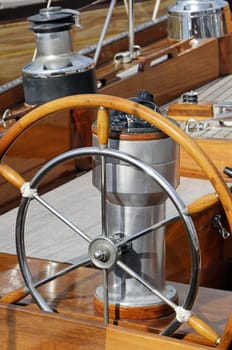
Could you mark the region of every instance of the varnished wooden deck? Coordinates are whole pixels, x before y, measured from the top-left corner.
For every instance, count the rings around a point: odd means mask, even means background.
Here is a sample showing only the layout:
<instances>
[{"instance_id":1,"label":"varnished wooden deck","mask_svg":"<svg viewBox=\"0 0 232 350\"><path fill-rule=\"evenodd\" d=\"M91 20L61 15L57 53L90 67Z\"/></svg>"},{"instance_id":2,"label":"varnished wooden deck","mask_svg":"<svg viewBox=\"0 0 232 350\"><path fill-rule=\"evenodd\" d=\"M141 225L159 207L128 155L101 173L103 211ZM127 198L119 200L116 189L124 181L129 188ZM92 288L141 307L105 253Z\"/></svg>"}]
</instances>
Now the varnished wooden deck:
<instances>
[{"instance_id":1,"label":"varnished wooden deck","mask_svg":"<svg viewBox=\"0 0 232 350\"><path fill-rule=\"evenodd\" d=\"M16 22L8 24L4 24L0 25L0 48L0 85L4 84L21 76L21 71L24 65L31 62L35 45L33 32L29 29L30 23L25 21L26 22ZM106 14L106 8L81 12L81 21L84 28L83 29L73 28L74 51L78 51L98 42ZM108 39L113 36L122 32L128 31L128 24L126 12L124 6L120 5L115 8L109 28L106 37ZM135 25L151 20L154 6L154 0L149 0L136 4L135 12ZM167 7L176 1L171 0L165 0L161 2L158 16L166 14Z\"/></svg>"}]
</instances>

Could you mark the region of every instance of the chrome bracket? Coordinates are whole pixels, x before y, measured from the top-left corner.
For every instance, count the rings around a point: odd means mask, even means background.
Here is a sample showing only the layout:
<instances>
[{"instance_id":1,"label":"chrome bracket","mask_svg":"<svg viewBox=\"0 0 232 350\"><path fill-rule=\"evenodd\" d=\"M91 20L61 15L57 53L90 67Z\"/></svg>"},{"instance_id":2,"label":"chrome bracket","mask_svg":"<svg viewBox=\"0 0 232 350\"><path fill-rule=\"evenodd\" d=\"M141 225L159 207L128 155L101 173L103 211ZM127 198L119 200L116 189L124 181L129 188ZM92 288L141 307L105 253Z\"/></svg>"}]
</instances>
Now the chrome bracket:
<instances>
[{"instance_id":1,"label":"chrome bracket","mask_svg":"<svg viewBox=\"0 0 232 350\"><path fill-rule=\"evenodd\" d=\"M130 50L123 52L121 52L117 53L114 57L114 62L117 63L129 63L134 59L141 55L141 47L138 45L134 45L131 52Z\"/></svg>"},{"instance_id":2,"label":"chrome bracket","mask_svg":"<svg viewBox=\"0 0 232 350\"><path fill-rule=\"evenodd\" d=\"M220 102L222 103L217 103L213 104L213 112L214 118L219 118L227 116L231 116L232 114L232 103L230 102Z\"/></svg>"}]
</instances>

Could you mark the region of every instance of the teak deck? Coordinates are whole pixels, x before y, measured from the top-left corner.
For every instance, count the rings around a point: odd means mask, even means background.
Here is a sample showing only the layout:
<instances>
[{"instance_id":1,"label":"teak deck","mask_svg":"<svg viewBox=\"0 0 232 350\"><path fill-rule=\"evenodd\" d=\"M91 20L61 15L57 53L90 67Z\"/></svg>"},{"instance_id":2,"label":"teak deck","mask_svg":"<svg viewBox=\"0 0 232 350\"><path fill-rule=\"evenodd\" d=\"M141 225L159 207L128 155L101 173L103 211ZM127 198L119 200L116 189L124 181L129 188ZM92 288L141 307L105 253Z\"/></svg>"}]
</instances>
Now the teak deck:
<instances>
[{"instance_id":1,"label":"teak deck","mask_svg":"<svg viewBox=\"0 0 232 350\"><path fill-rule=\"evenodd\" d=\"M224 174L224 168L231 165L232 154L231 145L231 134L230 136L231 126L221 128L216 124L200 132L191 132L189 133L210 158L226 181L227 182L232 183L232 178ZM201 101L198 103L183 103L179 102L171 104L168 109L167 115L181 123L185 123L190 119L201 122L213 120L214 116L213 109L213 105L221 101L216 99L215 101ZM205 176L199 167L184 150L185 149L181 148L181 161L180 159L181 166L180 170L182 176L197 178L205 178ZM228 94L228 90L231 90L231 82L229 78L227 84L224 94ZM215 91L220 84L215 83ZM217 135L217 130L219 131L219 127L220 131ZM216 137L212 137L215 133ZM227 137L223 135L229 135Z\"/></svg>"}]
</instances>

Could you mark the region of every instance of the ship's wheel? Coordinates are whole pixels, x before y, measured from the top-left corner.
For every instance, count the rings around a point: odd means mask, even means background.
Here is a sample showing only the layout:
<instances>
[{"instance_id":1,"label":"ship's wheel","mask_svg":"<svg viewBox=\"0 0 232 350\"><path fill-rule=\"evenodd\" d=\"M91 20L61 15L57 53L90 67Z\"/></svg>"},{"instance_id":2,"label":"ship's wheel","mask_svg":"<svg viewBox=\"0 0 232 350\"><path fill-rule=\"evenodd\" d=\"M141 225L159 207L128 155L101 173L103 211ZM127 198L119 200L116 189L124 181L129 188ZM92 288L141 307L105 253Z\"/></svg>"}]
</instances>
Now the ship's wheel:
<instances>
[{"instance_id":1,"label":"ship's wheel","mask_svg":"<svg viewBox=\"0 0 232 350\"><path fill-rule=\"evenodd\" d=\"M109 319L108 302L107 289L108 291L107 278L108 271L113 265L123 270L130 276L136 279L175 311L176 317L162 334L171 334L183 322L187 322L199 331L213 341L216 342L218 338L216 334L209 329L191 314L190 310L194 302L198 287L199 265L200 258L199 253L198 241L194 226L187 208L180 197L168 182L158 173L143 161L124 153L107 148L108 138L108 110L119 110L125 113L135 115L154 125L160 130L182 146L195 160L201 167L208 177L214 187L224 209L229 223L232 228L232 216L231 211L232 205L231 194L218 171L196 143L174 124L166 118L140 104L120 98L95 94L91 95L81 95L62 98L39 107L29 113L13 126L0 141L0 150L2 155L6 151L18 136L34 123L50 114L64 109L77 108L93 108L100 107L97 120L98 139L99 147L93 147L69 151L56 157L47 163L33 178L28 184L20 175L3 163L0 164L0 173L22 191L22 198L18 213L16 231L17 252L22 273L28 288L38 304L43 310L52 311L36 288L41 282L34 283L27 260L27 256L24 241L24 227L30 200L35 199L73 230L88 243L89 258L80 262L75 268L90 263L102 269L104 277L103 291L104 317L105 324ZM174 301L168 298L153 286L146 279L135 272L120 259L123 248L129 243L141 236L147 234L151 231L151 226L142 232L136 232L129 238L115 241L107 235L105 223L105 205L106 201L105 194L105 160L107 156L126 162L136 167L152 178L170 198L177 210L185 226L189 240L192 259L192 273L187 296L182 306L176 305ZM45 175L60 163L83 156L99 156L101 165L101 194L102 234L93 239L85 232L71 222L40 197L37 188ZM156 223L152 229L160 228L174 219L167 217L164 221ZM61 275L75 267L70 267L57 275ZM52 280L58 276L51 276Z\"/></svg>"}]
</instances>

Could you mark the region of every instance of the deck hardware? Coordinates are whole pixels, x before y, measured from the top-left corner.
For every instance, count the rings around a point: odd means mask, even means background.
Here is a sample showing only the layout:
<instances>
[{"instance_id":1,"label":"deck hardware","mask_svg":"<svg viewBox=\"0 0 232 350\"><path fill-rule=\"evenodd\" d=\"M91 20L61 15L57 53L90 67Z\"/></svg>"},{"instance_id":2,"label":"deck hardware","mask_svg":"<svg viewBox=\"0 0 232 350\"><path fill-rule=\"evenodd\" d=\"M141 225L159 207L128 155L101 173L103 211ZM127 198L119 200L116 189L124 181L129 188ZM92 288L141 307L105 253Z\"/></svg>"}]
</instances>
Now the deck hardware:
<instances>
[{"instance_id":1,"label":"deck hardware","mask_svg":"<svg viewBox=\"0 0 232 350\"><path fill-rule=\"evenodd\" d=\"M36 47L35 54L32 61L24 66L22 70L23 84L25 98L25 102L29 105L39 105L59 97L86 92L92 93L96 92L96 87L95 64L92 58L82 55L77 52L73 51L72 36L71 29L74 23L77 27L81 27L79 16L79 12L71 9L65 9L54 6L55 7L44 8L37 14L29 17L28 21L32 23L31 28L35 35Z\"/></svg>"},{"instance_id":2,"label":"deck hardware","mask_svg":"<svg viewBox=\"0 0 232 350\"><path fill-rule=\"evenodd\" d=\"M225 174L229 176L230 177L232 177L232 168L227 166L226 166L223 171L224 173Z\"/></svg>"},{"instance_id":3,"label":"deck hardware","mask_svg":"<svg viewBox=\"0 0 232 350\"><path fill-rule=\"evenodd\" d=\"M11 118L11 111L10 109L6 109L3 114L1 119L1 123L3 128L7 128L9 124L8 120Z\"/></svg>"},{"instance_id":4,"label":"deck hardware","mask_svg":"<svg viewBox=\"0 0 232 350\"><path fill-rule=\"evenodd\" d=\"M212 0L208 1L196 0L192 1L188 0L179 0L168 9L168 35L170 39L177 40L184 40L192 37L197 38L202 38L219 37L227 34L231 32L230 13L230 9L227 1L220 0L218 1Z\"/></svg>"},{"instance_id":5,"label":"deck hardware","mask_svg":"<svg viewBox=\"0 0 232 350\"><path fill-rule=\"evenodd\" d=\"M109 238L100 236L96 238L90 243L89 248L89 255L91 260L93 264L99 268L106 269L108 269L112 267L115 263L117 259L118 254L117 252L117 248L115 245Z\"/></svg>"},{"instance_id":6,"label":"deck hardware","mask_svg":"<svg viewBox=\"0 0 232 350\"><path fill-rule=\"evenodd\" d=\"M223 102L219 103L220 102L213 104L213 112L214 118L220 118L232 115L232 103L230 102Z\"/></svg>"},{"instance_id":7,"label":"deck hardware","mask_svg":"<svg viewBox=\"0 0 232 350\"><path fill-rule=\"evenodd\" d=\"M2 119L3 122L6 122L11 115L11 110L10 109L6 109L3 114Z\"/></svg>"},{"instance_id":8,"label":"deck hardware","mask_svg":"<svg viewBox=\"0 0 232 350\"><path fill-rule=\"evenodd\" d=\"M226 229L223 225L222 222L222 215L220 214L218 214L214 216L212 220L212 224L214 228L217 228L219 232L223 239L225 239L229 238L231 234Z\"/></svg>"},{"instance_id":9,"label":"deck hardware","mask_svg":"<svg viewBox=\"0 0 232 350\"><path fill-rule=\"evenodd\" d=\"M193 90L186 92L182 95L182 98L183 102L192 103L198 103L198 92Z\"/></svg>"},{"instance_id":10,"label":"deck hardware","mask_svg":"<svg viewBox=\"0 0 232 350\"><path fill-rule=\"evenodd\" d=\"M114 233L109 237L119 249L120 246L120 249L118 253L119 254L121 255L127 253L131 248L132 250L132 242L128 241L127 243L127 239L129 239L129 236L128 236L123 233L117 232L118 233Z\"/></svg>"},{"instance_id":11,"label":"deck hardware","mask_svg":"<svg viewBox=\"0 0 232 350\"><path fill-rule=\"evenodd\" d=\"M80 16L80 12L76 10L68 9L63 9L62 12L65 13L74 15L75 25L78 28L82 29L83 27L82 23L81 25Z\"/></svg>"},{"instance_id":12,"label":"deck hardware","mask_svg":"<svg viewBox=\"0 0 232 350\"><path fill-rule=\"evenodd\" d=\"M186 133L190 133L194 131L199 131L207 129L209 126L209 122L207 121L200 121L193 119L189 119L184 125L184 131L186 131Z\"/></svg>"},{"instance_id":13,"label":"deck hardware","mask_svg":"<svg viewBox=\"0 0 232 350\"><path fill-rule=\"evenodd\" d=\"M141 49L139 45L134 45L131 51L120 52L115 55L114 60L115 63L130 63L132 60L141 55Z\"/></svg>"},{"instance_id":14,"label":"deck hardware","mask_svg":"<svg viewBox=\"0 0 232 350\"><path fill-rule=\"evenodd\" d=\"M122 63L128 63L135 59L136 58L141 55L141 48L139 45L135 45L134 24L134 5L132 0L128 0L128 32L129 46L127 51L117 53L114 58L114 62L117 64Z\"/></svg>"}]
</instances>

